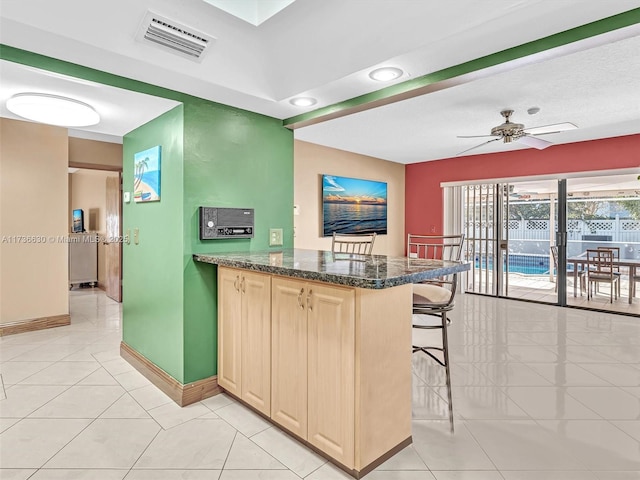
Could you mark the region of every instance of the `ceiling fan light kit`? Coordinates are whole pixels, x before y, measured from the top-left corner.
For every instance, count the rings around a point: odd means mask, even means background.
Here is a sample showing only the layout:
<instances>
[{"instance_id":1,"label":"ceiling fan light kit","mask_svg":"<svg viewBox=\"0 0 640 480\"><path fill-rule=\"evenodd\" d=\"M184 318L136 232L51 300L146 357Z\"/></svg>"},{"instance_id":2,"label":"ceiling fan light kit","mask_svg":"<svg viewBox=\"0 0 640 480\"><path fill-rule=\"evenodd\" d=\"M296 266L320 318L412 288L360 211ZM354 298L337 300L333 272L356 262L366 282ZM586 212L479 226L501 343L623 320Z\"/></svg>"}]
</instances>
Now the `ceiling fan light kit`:
<instances>
[{"instance_id":1,"label":"ceiling fan light kit","mask_svg":"<svg viewBox=\"0 0 640 480\"><path fill-rule=\"evenodd\" d=\"M504 123L491 129L491 136L499 136L503 138L504 143L510 143L514 138L517 139L518 137L523 135L524 125L518 123L514 123L510 121L510 117L513 113L513 110L505 110L500 113L505 119Z\"/></svg>"},{"instance_id":2,"label":"ceiling fan light kit","mask_svg":"<svg viewBox=\"0 0 640 480\"><path fill-rule=\"evenodd\" d=\"M510 120L513 110L508 109L500 112L505 120L502 124L492 128L489 135L467 136L458 136L458 138L469 138L496 137L485 142L458 153L460 155L469 151L485 145L492 142L500 140L504 143L510 143L518 141L528 146L542 150L554 144L544 139L537 138L536 135L542 135L556 133L578 128L574 123L567 122L536 127L526 128L524 124L516 123ZM538 112L540 108L534 107L537 109L534 113ZM531 114L532 108L527 112Z\"/></svg>"}]
</instances>

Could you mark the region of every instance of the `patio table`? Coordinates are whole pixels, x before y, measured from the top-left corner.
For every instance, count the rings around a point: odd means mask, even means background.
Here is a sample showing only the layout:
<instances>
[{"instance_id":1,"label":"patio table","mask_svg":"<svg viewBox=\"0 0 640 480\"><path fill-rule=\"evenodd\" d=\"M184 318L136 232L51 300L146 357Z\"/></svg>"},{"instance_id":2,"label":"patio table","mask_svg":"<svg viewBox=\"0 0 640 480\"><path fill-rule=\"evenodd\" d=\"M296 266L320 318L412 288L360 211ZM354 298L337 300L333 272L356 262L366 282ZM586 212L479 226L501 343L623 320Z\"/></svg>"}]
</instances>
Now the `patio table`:
<instances>
[{"instance_id":1,"label":"patio table","mask_svg":"<svg viewBox=\"0 0 640 480\"><path fill-rule=\"evenodd\" d=\"M621 267L628 267L629 269L628 273L629 279L629 304L632 304L632 292L631 283L637 267L640 267L640 259L614 259L614 265ZM574 298L577 294L578 266L583 270L584 270L587 263L586 251L582 256L571 257L567 258L567 263L573 263L574 289Z\"/></svg>"}]
</instances>

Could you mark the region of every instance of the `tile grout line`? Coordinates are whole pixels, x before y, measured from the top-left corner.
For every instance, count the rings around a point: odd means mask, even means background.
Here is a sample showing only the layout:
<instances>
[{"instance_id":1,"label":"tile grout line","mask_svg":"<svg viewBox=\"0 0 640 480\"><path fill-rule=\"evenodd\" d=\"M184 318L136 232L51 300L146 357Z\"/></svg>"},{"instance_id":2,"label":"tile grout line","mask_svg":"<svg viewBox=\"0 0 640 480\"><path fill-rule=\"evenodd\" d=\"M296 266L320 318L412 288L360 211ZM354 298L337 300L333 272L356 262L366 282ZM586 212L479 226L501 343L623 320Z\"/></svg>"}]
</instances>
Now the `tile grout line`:
<instances>
[{"instance_id":1,"label":"tile grout line","mask_svg":"<svg viewBox=\"0 0 640 480\"><path fill-rule=\"evenodd\" d=\"M153 436L153 437L147 444L145 448L142 450L140 454L135 460L132 464L127 473L125 477L129 475L135 468L135 466L146 452L159 435L164 431L160 425L158 432Z\"/></svg>"},{"instance_id":2,"label":"tile grout line","mask_svg":"<svg viewBox=\"0 0 640 480\"><path fill-rule=\"evenodd\" d=\"M221 472L218 478L222 475L222 473L225 469L226 464L228 460L231 450L232 450L239 432L236 429L233 439L230 444L221 469Z\"/></svg>"}]
</instances>

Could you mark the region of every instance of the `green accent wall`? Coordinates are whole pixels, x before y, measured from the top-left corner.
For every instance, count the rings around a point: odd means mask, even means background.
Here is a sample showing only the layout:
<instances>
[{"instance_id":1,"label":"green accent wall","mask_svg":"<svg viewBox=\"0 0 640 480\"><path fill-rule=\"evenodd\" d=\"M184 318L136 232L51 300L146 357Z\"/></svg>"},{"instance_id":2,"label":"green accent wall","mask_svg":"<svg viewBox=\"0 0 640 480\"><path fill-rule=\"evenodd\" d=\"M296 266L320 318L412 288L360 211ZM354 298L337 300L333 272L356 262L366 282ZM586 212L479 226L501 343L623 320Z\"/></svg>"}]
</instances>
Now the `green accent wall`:
<instances>
[{"instance_id":1,"label":"green accent wall","mask_svg":"<svg viewBox=\"0 0 640 480\"><path fill-rule=\"evenodd\" d=\"M184 104L129 133L124 139L123 190L133 192L133 160L135 153L158 145L162 146L161 177L161 198L159 202L124 204L123 230L140 229L140 246L133 243L124 247L123 305L124 341L184 385L217 374L217 298L216 267L194 262L191 255L206 252L268 249L268 228L281 228L286 232L284 248L293 248L293 134L282 126L279 120L203 100L188 98ZM255 239L199 240L199 210L200 206L255 208Z\"/></svg>"},{"instance_id":2,"label":"green accent wall","mask_svg":"<svg viewBox=\"0 0 640 480\"><path fill-rule=\"evenodd\" d=\"M183 214L183 106L179 106L125 135L123 142L123 192L134 192L134 154L161 145L161 201L137 204L133 199L128 203L123 203L123 233L130 233L130 244L123 244L123 341L180 382L184 378L183 357L183 265L184 237L181 230ZM139 245L134 242L134 229L139 229Z\"/></svg>"},{"instance_id":3,"label":"green accent wall","mask_svg":"<svg viewBox=\"0 0 640 480\"><path fill-rule=\"evenodd\" d=\"M192 258L193 253L291 248L293 244L293 132L285 128L279 120L152 85L0 44L1 59L129 90L179 101L181 105L125 135L123 143L123 190L133 192L133 156L138 152L157 145L162 146L161 179L161 200L157 202L123 204L123 231L139 228L139 245L130 244L123 247L123 341L184 385L217 374L217 327L216 268L212 265L195 263ZM198 206L255 208L255 239L201 241L199 237ZM268 246L268 228L283 228L284 246L275 248Z\"/></svg>"},{"instance_id":4,"label":"green accent wall","mask_svg":"<svg viewBox=\"0 0 640 480\"><path fill-rule=\"evenodd\" d=\"M194 253L246 250L268 250L269 228L282 228L284 232L284 246L275 248L293 248L293 132L283 127L280 120L205 101L185 103L185 155L183 219L184 249L184 338L185 384L217 373L217 324L211 321L211 312L216 312L216 270L214 266L196 263L191 259ZM199 240L198 206L255 208L255 237L251 239L221 240Z\"/></svg>"}]
</instances>

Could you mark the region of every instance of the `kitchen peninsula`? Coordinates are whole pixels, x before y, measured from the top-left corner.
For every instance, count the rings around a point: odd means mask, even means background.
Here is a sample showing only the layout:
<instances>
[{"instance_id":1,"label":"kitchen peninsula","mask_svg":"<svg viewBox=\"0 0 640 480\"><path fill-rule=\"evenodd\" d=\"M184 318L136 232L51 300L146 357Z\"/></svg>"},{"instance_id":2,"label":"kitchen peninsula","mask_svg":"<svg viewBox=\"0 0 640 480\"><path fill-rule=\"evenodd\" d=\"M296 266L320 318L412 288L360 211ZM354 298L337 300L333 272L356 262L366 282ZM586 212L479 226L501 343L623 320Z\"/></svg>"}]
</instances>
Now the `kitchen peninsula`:
<instances>
[{"instance_id":1,"label":"kitchen peninsula","mask_svg":"<svg viewBox=\"0 0 640 480\"><path fill-rule=\"evenodd\" d=\"M281 251L194 254L195 261L218 265L218 384L227 392L260 413L304 443L328 458L358 479L411 442L411 327L412 283L467 270L470 266L461 263L379 255L356 255L313 250L292 249Z\"/></svg>"}]
</instances>

